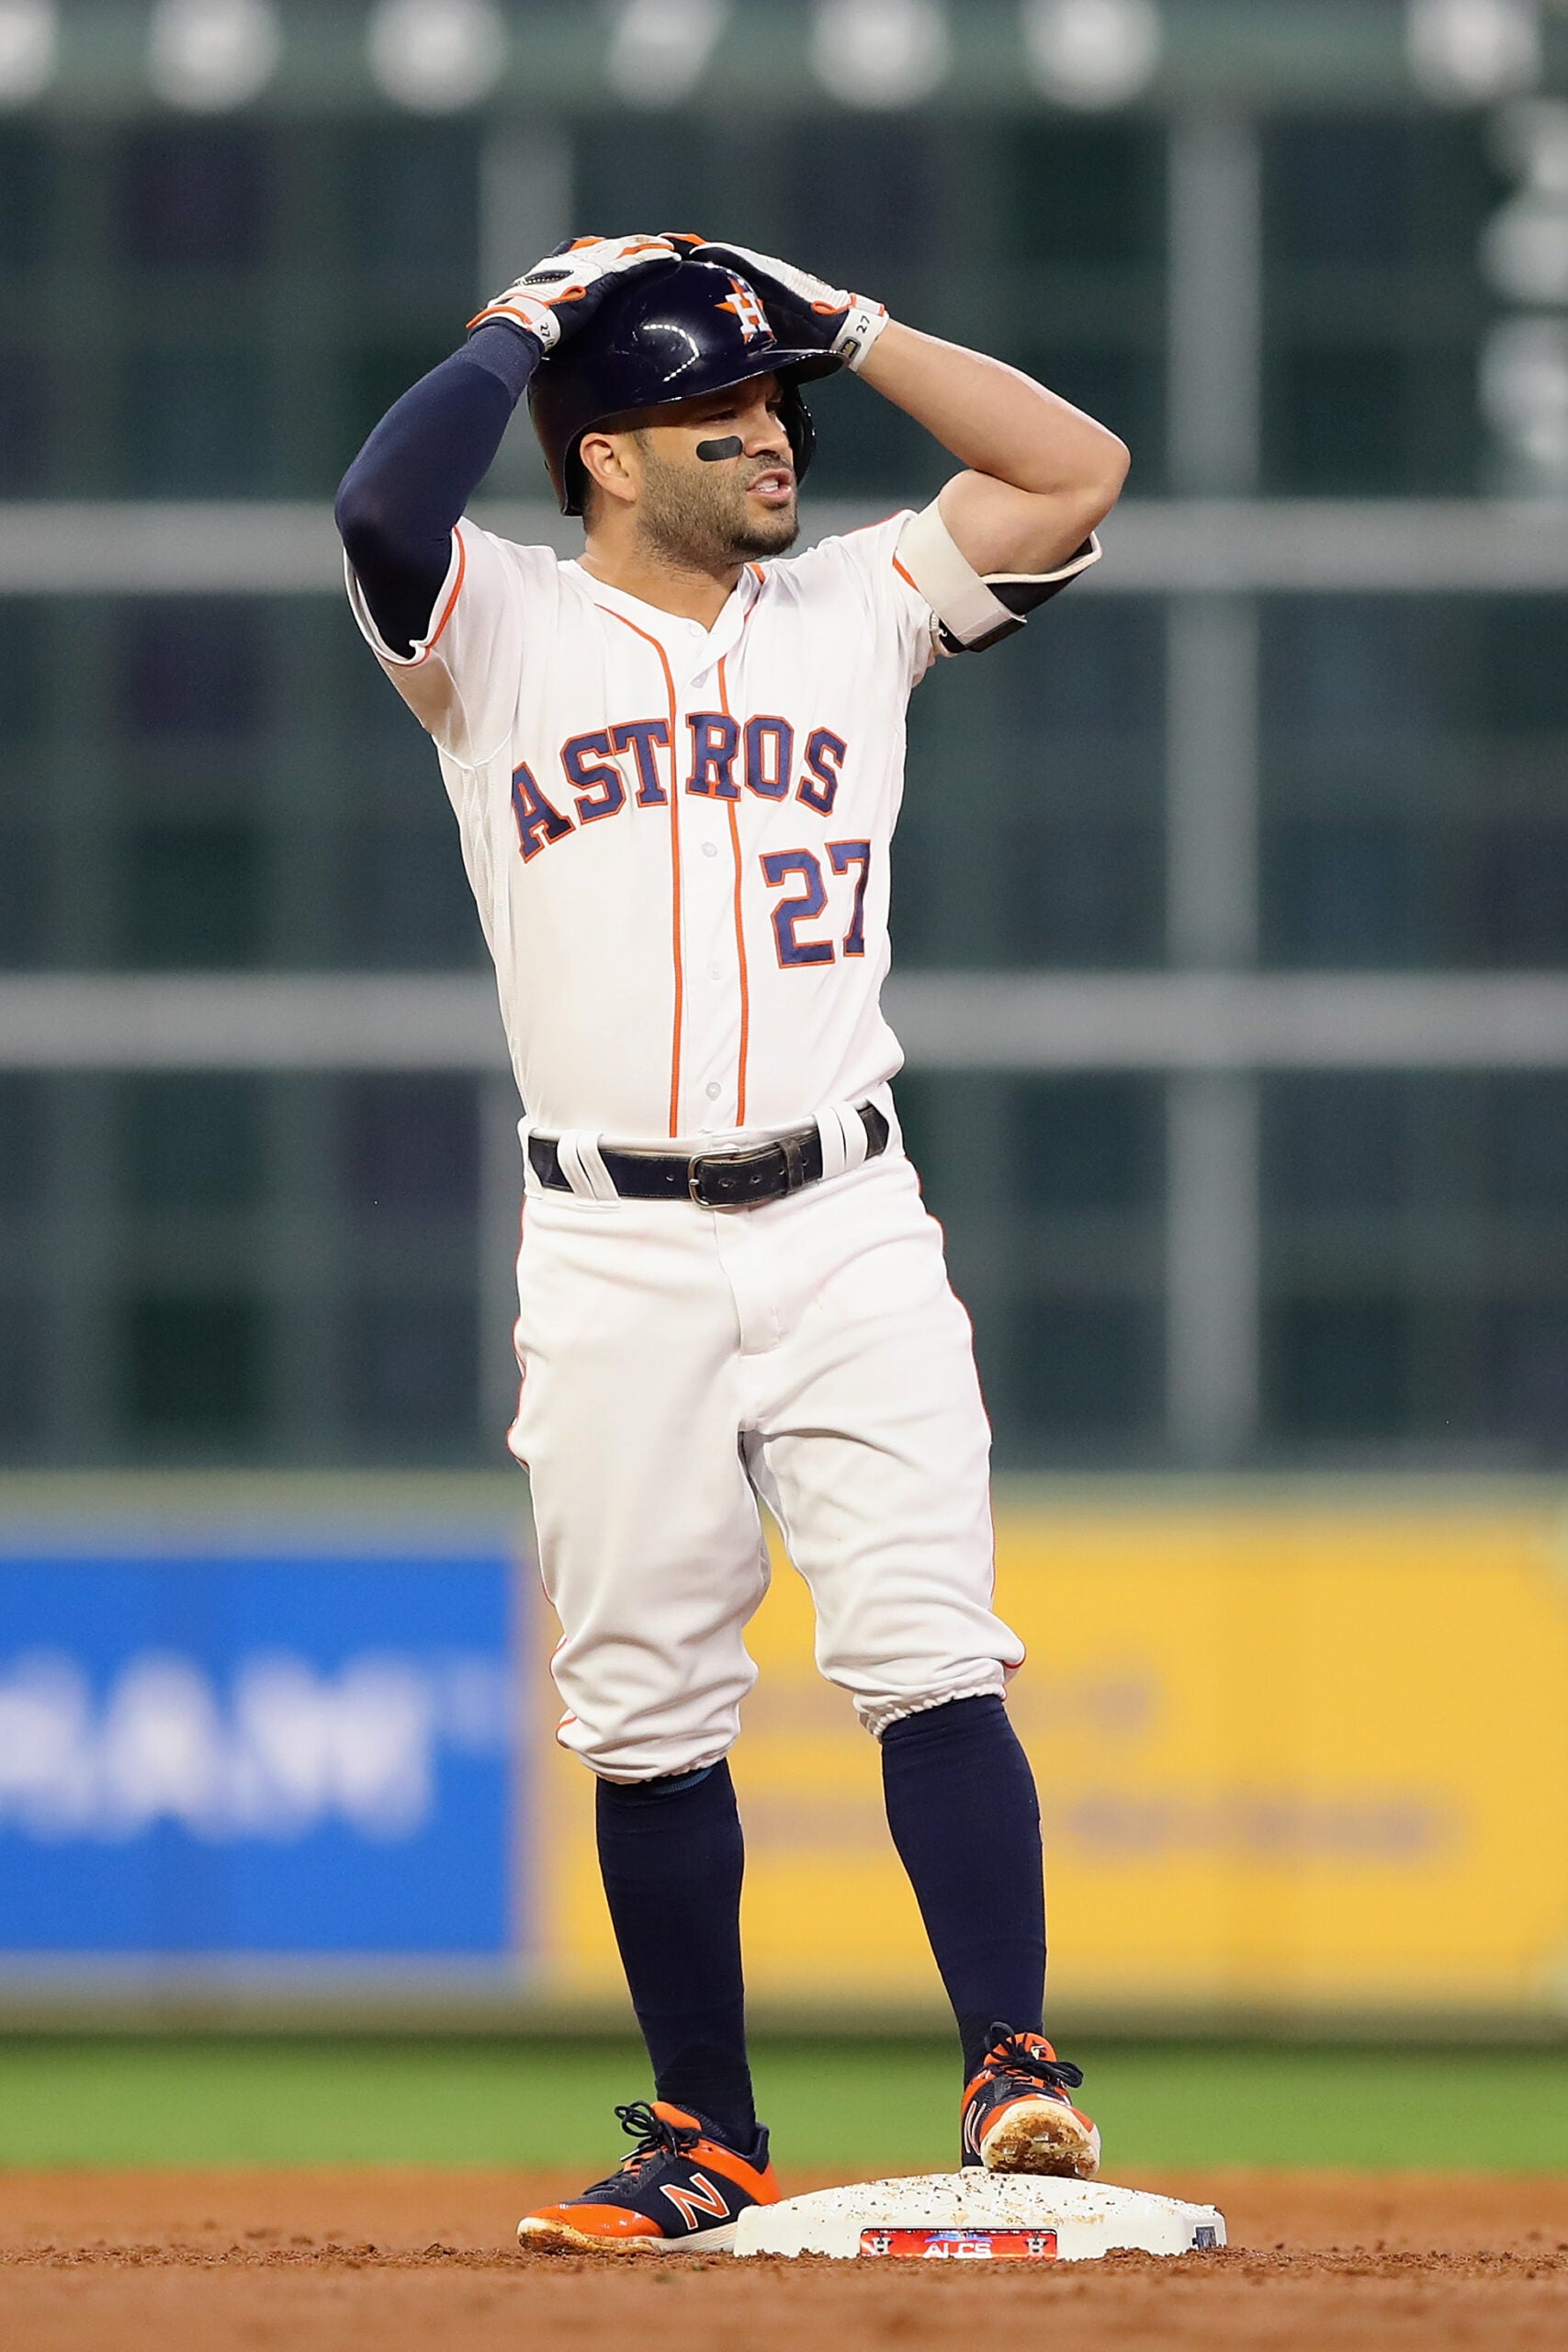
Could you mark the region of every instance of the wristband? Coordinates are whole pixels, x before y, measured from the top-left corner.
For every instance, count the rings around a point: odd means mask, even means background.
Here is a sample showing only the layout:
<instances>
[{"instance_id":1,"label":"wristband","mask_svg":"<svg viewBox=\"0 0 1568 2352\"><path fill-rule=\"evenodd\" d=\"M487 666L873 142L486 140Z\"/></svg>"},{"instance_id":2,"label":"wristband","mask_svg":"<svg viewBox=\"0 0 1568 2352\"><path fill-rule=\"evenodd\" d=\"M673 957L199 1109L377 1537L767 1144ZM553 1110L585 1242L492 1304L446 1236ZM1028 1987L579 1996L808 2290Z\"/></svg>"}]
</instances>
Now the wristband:
<instances>
[{"instance_id":1,"label":"wristband","mask_svg":"<svg viewBox=\"0 0 1568 2352\"><path fill-rule=\"evenodd\" d=\"M853 295L843 323L832 344L832 351L851 371L858 373L870 351L888 322L888 313L885 305Z\"/></svg>"}]
</instances>

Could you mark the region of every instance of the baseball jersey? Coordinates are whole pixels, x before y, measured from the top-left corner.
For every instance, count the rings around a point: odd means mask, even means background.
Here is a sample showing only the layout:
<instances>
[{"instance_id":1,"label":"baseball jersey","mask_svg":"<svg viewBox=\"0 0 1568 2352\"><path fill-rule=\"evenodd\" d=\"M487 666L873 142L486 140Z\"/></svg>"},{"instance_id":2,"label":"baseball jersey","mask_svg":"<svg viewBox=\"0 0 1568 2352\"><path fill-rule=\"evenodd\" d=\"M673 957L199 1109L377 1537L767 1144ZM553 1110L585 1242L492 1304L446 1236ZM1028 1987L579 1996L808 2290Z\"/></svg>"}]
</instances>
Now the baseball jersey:
<instances>
[{"instance_id":1,"label":"baseball jersey","mask_svg":"<svg viewBox=\"0 0 1568 2352\"><path fill-rule=\"evenodd\" d=\"M901 1066L901 1051L879 1008L888 961L889 852L903 787L906 705L937 650L932 612L897 559L908 510L792 557L748 566L711 629L609 586L547 548L511 543L463 521L427 638L400 657L382 643L351 569L348 592L361 631L434 738L496 977L509 1049L527 1116L542 1131L585 1130L631 1144L779 1129L808 1122L822 1105L859 1101Z\"/></svg>"}]
</instances>

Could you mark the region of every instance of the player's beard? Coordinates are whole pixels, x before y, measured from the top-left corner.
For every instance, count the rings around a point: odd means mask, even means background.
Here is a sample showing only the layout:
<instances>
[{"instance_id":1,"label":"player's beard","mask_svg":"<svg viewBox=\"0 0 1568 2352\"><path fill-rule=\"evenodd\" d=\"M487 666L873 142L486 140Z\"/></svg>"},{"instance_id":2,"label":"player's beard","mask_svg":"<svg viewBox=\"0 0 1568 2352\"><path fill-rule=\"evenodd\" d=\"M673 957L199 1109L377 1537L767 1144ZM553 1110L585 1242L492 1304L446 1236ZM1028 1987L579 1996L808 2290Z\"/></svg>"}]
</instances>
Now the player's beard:
<instances>
[{"instance_id":1,"label":"player's beard","mask_svg":"<svg viewBox=\"0 0 1568 2352\"><path fill-rule=\"evenodd\" d=\"M778 508L750 508L745 484L726 466L710 466L699 461L669 466L645 443L641 491L637 507L638 528L660 560L675 570L721 574L750 560L781 554L795 543L799 527L796 500Z\"/></svg>"}]
</instances>

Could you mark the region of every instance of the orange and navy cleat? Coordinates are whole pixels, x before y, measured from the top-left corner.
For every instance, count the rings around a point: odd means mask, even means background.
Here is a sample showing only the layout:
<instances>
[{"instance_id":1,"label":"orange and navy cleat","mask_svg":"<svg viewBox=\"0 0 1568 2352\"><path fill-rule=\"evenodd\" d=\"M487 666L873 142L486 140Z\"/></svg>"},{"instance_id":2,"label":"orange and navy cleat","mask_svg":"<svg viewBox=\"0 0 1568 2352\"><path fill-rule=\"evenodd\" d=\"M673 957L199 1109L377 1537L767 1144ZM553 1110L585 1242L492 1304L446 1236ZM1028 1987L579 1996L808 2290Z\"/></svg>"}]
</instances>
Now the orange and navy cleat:
<instances>
[{"instance_id":1,"label":"orange and navy cleat","mask_svg":"<svg viewBox=\"0 0 1568 2352\"><path fill-rule=\"evenodd\" d=\"M658 2101L616 2107L615 2115L638 2145L615 2173L566 2202L525 2215L517 2227L522 2245L654 2253L726 2251L733 2245L737 2219L743 2209L777 2202L780 2193L769 2159L767 2130L760 2126L750 2149L741 2152L725 2143L716 2126L694 2112Z\"/></svg>"},{"instance_id":2,"label":"orange and navy cleat","mask_svg":"<svg viewBox=\"0 0 1568 2352\"><path fill-rule=\"evenodd\" d=\"M964 2092L962 2111L962 2153L964 2165L981 2165L993 2171L1089 2179L1098 2172L1101 2143L1097 2126L1071 2103L1068 2094L1083 2082L1082 2071L1057 2058L1051 2043L1039 2033L1014 2030L1000 2021L992 2024L987 2056Z\"/></svg>"}]
</instances>

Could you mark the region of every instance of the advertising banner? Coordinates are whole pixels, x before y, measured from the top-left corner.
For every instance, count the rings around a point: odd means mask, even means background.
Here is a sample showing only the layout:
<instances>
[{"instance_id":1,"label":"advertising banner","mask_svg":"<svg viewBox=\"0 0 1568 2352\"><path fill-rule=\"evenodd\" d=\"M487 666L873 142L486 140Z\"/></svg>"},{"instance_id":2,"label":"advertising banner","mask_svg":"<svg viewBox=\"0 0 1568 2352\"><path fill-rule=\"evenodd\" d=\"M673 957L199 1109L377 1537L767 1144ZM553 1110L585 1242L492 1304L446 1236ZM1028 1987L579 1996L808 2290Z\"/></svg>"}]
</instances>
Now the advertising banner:
<instances>
[{"instance_id":1,"label":"advertising banner","mask_svg":"<svg viewBox=\"0 0 1568 2352\"><path fill-rule=\"evenodd\" d=\"M1003 1507L998 1517L998 1607L1029 1644L1010 1702L1039 1781L1047 1854L1054 1996L1126 2014L1245 2007L1535 2013L1568 2006L1568 1520L1556 1498L1501 1507L1493 1500L1249 1499L1222 1497ZM782 1561L750 1641L762 1671L733 1761L748 1839L747 1940L753 1993L786 2005L939 2003L940 1989L883 1819L876 1748L812 1665L810 1604L798 1577ZM588 1775L559 1753L548 1764L547 1974L559 1985L615 1987L616 1966L593 1863Z\"/></svg>"},{"instance_id":2,"label":"advertising banner","mask_svg":"<svg viewBox=\"0 0 1568 2352\"><path fill-rule=\"evenodd\" d=\"M513 1960L526 1939L514 1564L504 1552L395 1555L311 1551L238 1554L195 1550L177 1554L0 1555L0 1951L7 1967L37 1976L49 1956L127 1962L397 1960L429 1964Z\"/></svg>"},{"instance_id":3,"label":"advertising banner","mask_svg":"<svg viewBox=\"0 0 1568 2352\"><path fill-rule=\"evenodd\" d=\"M1349 1485L1304 1490L1087 1487L1004 1501L998 1517L998 1607L1029 1645L1009 1701L1042 1791L1055 1999L1110 2018L1268 2010L1540 2016L1568 2007L1568 1510L1550 1488L1376 1491ZM594 1859L592 1777L552 1741L551 1622L509 1534L473 1533L413 1550L341 1526L330 1543L247 1538L214 1521L172 1545L43 1543L0 1555L0 1988L139 1980L361 1983L471 1981L578 2009L625 2001ZM883 1819L877 1749L813 1664L809 1596L783 1558L749 1638L761 1672L733 1760L748 1838L746 1929L750 1983L760 2008L939 2013L942 1995Z\"/></svg>"}]
</instances>

